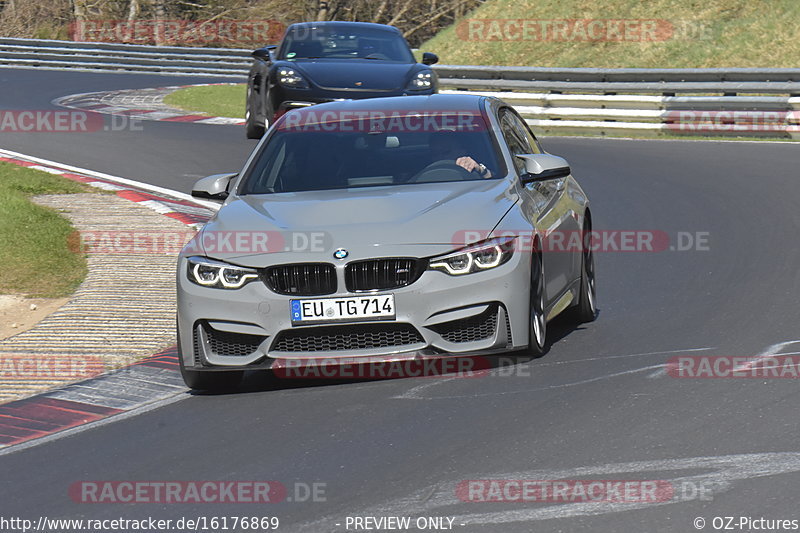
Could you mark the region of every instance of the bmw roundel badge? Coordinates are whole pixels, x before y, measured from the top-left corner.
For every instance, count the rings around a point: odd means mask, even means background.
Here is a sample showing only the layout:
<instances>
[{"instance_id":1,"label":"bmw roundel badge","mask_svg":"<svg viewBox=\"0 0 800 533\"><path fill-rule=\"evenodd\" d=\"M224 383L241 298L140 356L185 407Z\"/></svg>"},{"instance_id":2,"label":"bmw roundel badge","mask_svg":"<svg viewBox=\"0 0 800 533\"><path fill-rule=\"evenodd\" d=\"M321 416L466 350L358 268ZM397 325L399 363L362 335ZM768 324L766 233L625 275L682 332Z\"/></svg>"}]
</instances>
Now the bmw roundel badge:
<instances>
[{"instance_id":1,"label":"bmw roundel badge","mask_svg":"<svg viewBox=\"0 0 800 533\"><path fill-rule=\"evenodd\" d=\"M334 258L341 260L346 258L349 254L349 253L346 249L340 248L333 253Z\"/></svg>"}]
</instances>

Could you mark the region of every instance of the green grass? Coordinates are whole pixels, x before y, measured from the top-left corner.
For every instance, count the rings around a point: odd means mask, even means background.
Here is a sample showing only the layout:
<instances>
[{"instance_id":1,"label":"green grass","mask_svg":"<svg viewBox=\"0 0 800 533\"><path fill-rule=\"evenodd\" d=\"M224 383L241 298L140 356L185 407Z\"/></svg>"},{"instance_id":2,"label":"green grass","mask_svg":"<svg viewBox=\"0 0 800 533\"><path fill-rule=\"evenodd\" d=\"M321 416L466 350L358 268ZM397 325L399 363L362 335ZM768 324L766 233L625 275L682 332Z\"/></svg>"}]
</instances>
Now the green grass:
<instances>
[{"instance_id":1,"label":"green grass","mask_svg":"<svg viewBox=\"0 0 800 533\"><path fill-rule=\"evenodd\" d=\"M238 118L244 118L246 95L246 84L236 85L218 85L191 87L178 90L166 96L164 101L167 105L195 113L216 116Z\"/></svg>"},{"instance_id":2,"label":"green grass","mask_svg":"<svg viewBox=\"0 0 800 533\"><path fill-rule=\"evenodd\" d=\"M70 222L55 211L35 204L30 200L30 196L42 194L68 194L88 191L85 186L47 173L6 163L0 163L0 247L3 259L3 267L0 271L0 294L15 294L33 297L62 297L71 294L84 278L87 270L85 256L74 251L76 241L75 231Z\"/></svg>"},{"instance_id":3,"label":"green grass","mask_svg":"<svg viewBox=\"0 0 800 533\"><path fill-rule=\"evenodd\" d=\"M461 21L446 29L421 46L421 50L437 53L444 64L505 65L555 67L637 68L769 67L796 67L800 61L800 3L796 0L648 0L607 0L600 2L588 0L489 0ZM666 21L658 26L665 29L665 39L640 42L630 40L614 41L580 41L568 35L566 40L494 40L482 41L469 38L467 19L504 19L547 20L582 19L640 19ZM471 35L492 36L485 32L475 32Z\"/></svg>"}]
</instances>

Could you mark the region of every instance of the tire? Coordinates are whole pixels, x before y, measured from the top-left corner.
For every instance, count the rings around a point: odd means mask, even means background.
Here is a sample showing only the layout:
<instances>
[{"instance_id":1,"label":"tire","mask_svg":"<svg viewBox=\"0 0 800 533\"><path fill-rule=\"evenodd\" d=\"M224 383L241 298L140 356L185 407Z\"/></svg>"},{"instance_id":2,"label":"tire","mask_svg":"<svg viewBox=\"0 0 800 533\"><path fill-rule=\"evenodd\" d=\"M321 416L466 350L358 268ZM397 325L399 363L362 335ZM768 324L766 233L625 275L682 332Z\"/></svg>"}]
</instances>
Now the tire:
<instances>
[{"instance_id":1,"label":"tire","mask_svg":"<svg viewBox=\"0 0 800 533\"><path fill-rule=\"evenodd\" d=\"M240 383L244 374L244 371L197 371L186 368L183 360L183 356L179 352L179 363L181 375L187 387L196 390L215 392L230 390L236 388Z\"/></svg>"},{"instance_id":2,"label":"tire","mask_svg":"<svg viewBox=\"0 0 800 533\"><path fill-rule=\"evenodd\" d=\"M544 279L543 265L541 253L534 253L532 258L531 269L530 297L529 302L529 337L528 354L534 357L539 357L545 354L546 350L546 336L547 324L544 306L544 292L545 288Z\"/></svg>"},{"instance_id":3,"label":"tire","mask_svg":"<svg viewBox=\"0 0 800 533\"><path fill-rule=\"evenodd\" d=\"M594 321L596 317L596 303L595 272L594 257L592 246L588 243L584 242L581 265L581 273L580 292L579 297L572 314L575 321L580 324ZM584 234L589 235L588 229Z\"/></svg>"},{"instance_id":4,"label":"tire","mask_svg":"<svg viewBox=\"0 0 800 533\"><path fill-rule=\"evenodd\" d=\"M247 101L245 122L246 130L246 135L248 139L260 139L264 134L266 130L265 126L256 124L258 114L253 101L253 93L252 89L248 84Z\"/></svg>"}]
</instances>

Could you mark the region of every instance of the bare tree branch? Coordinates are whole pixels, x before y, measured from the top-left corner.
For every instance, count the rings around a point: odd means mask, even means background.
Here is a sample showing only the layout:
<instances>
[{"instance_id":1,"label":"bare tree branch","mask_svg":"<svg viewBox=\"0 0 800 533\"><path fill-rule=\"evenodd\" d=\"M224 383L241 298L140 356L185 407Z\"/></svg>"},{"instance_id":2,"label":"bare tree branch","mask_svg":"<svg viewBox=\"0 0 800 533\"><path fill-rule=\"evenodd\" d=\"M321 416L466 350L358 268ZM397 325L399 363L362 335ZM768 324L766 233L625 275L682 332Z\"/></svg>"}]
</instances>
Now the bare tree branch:
<instances>
[{"instance_id":1,"label":"bare tree branch","mask_svg":"<svg viewBox=\"0 0 800 533\"><path fill-rule=\"evenodd\" d=\"M400 21L402 17L409 9L413 5L415 0L407 0L401 9L395 13L393 17L389 21L387 24L391 25L395 25Z\"/></svg>"},{"instance_id":2,"label":"bare tree branch","mask_svg":"<svg viewBox=\"0 0 800 533\"><path fill-rule=\"evenodd\" d=\"M416 32L430 25L445 16L452 13L455 6L452 5L446 6L440 9L437 13L429 15L426 19L412 27L409 28L403 31L403 36L407 38ZM465 2L462 1L457 4L462 4Z\"/></svg>"},{"instance_id":3,"label":"bare tree branch","mask_svg":"<svg viewBox=\"0 0 800 533\"><path fill-rule=\"evenodd\" d=\"M134 21L139 14L140 10L139 0L130 0L127 20L130 22Z\"/></svg>"},{"instance_id":4,"label":"bare tree branch","mask_svg":"<svg viewBox=\"0 0 800 533\"><path fill-rule=\"evenodd\" d=\"M77 21L82 21L86 19L86 13L85 11L84 0L73 0L73 5L74 15Z\"/></svg>"}]
</instances>

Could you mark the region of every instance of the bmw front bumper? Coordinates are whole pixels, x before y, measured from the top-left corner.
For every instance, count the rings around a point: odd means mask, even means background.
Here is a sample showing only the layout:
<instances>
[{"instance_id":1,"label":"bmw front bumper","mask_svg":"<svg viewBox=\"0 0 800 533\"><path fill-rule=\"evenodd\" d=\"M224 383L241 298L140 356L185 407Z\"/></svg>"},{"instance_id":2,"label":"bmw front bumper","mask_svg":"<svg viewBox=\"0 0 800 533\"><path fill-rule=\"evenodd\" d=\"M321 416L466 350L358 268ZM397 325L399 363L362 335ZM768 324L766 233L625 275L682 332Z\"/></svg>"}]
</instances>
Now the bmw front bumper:
<instances>
[{"instance_id":1,"label":"bmw front bumper","mask_svg":"<svg viewBox=\"0 0 800 533\"><path fill-rule=\"evenodd\" d=\"M187 258L181 256L178 267L178 332L181 355L185 367L195 369L269 368L275 359L317 359L423 355L477 355L524 348L528 345L530 254L516 253L508 262L491 270L458 276L426 269L414 283L388 291L350 292L344 289L345 263L335 265L339 290L333 294L306 298L331 298L392 293L395 301L395 316L393 320L352 321L309 325L292 323L289 301L306 297L276 294L261 278L234 290L202 287L187 278Z\"/></svg>"}]
</instances>

